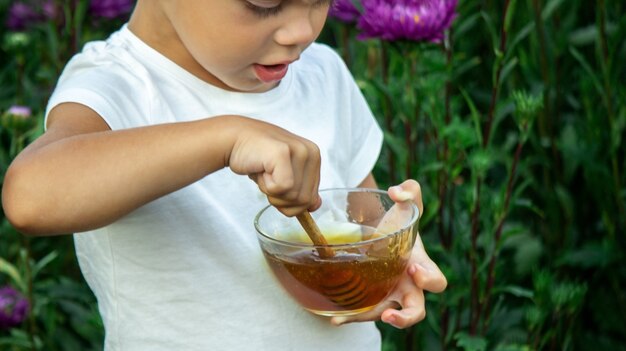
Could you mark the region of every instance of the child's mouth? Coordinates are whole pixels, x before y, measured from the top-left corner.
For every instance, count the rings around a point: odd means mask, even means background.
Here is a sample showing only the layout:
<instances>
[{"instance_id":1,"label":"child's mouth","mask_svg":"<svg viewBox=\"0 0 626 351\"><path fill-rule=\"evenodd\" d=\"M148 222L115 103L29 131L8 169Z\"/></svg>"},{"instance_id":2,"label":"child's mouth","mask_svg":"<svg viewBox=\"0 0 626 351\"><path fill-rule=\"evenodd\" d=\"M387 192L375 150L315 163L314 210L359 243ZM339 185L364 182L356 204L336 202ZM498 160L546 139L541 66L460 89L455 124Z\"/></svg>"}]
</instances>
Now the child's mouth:
<instances>
[{"instance_id":1,"label":"child's mouth","mask_svg":"<svg viewBox=\"0 0 626 351\"><path fill-rule=\"evenodd\" d=\"M260 80L265 83L269 83L278 81L284 78L288 70L288 64L264 65L258 64L254 64L253 66L256 74L259 79Z\"/></svg>"}]
</instances>

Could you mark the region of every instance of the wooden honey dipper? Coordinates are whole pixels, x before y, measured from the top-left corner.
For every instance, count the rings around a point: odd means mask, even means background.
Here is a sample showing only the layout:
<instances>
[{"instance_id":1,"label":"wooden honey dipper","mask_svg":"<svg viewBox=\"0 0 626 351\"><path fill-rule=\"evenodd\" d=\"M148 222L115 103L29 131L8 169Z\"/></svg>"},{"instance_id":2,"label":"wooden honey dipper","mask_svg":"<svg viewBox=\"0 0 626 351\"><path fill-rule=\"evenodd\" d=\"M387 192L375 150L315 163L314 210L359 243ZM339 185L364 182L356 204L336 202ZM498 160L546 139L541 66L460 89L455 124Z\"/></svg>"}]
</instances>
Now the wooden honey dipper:
<instances>
[{"instance_id":1,"label":"wooden honey dipper","mask_svg":"<svg viewBox=\"0 0 626 351\"><path fill-rule=\"evenodd\" d=\"M324 294L332 301L336 304L343 307L351 308L364 301L367 296L365 283L360 276L356 275L351 272L344 272L348 274L343 274L333 277L333 281L326 285L322 286L324 290ZM308 211L306 211L296 216L296 217L307 234L315 245L319 255L322 258L331 258L335 256L334 250L328 246L328 242L313 219Z\"/></svg>"},{"instance_id":2,"label":"wooden honey dipper","mask_svg":"<svg viewBox=\"0 0 626 351\"><path fill-rule=\"evenodd\" d=\"M296 217L307 234L317 248L318 253L321 258L330 258L334 256L334 252L332 248L328 247L328 243L326 239L321 232L319 228L308 211L305 211L296 216Z\"/></svg>"}]
</instances>

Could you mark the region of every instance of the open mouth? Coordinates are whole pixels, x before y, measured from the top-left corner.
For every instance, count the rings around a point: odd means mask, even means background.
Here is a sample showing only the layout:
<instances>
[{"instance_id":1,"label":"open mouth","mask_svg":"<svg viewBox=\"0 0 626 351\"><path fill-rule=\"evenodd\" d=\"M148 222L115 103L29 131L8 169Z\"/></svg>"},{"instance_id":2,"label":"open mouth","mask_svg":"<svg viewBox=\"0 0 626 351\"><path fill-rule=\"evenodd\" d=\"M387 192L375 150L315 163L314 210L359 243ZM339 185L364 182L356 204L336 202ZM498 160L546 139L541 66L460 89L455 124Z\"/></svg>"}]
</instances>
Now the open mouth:
<instances>
[{"instance_id":1,"label":"open mouth","mask_svg":"<svg viewBox=\"0 0 626 351\"><path fill-rule=\"evenodd\" d=\"M284 78L288 70L288 64L263 65L259 64L254 64L253 66L256 74L259 79L260 80L265 83L269 83L278 81Z\"/></svg>"}]
</instances>

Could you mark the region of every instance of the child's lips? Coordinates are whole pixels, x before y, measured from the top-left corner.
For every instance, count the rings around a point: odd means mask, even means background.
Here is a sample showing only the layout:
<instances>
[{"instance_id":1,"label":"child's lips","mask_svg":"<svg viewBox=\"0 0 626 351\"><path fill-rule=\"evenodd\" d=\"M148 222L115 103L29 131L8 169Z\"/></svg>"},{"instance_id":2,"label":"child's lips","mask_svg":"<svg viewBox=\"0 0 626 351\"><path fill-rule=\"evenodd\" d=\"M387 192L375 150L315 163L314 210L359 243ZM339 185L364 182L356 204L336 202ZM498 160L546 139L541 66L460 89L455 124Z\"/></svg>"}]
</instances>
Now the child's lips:
<instances>
[{"instance_id":1,"label":"child's lips","mask_svg":"<svg viewBox=\"0 0 626 351\"><path fill-rule=\"evenodd\" d=\"M283 64L269 65L255 64L253 65L255 73L260 80L265 83L270 83L274 82L279 81L284 78L287 73L289 64L284 63Z\"/></svg>"}]
</instances>

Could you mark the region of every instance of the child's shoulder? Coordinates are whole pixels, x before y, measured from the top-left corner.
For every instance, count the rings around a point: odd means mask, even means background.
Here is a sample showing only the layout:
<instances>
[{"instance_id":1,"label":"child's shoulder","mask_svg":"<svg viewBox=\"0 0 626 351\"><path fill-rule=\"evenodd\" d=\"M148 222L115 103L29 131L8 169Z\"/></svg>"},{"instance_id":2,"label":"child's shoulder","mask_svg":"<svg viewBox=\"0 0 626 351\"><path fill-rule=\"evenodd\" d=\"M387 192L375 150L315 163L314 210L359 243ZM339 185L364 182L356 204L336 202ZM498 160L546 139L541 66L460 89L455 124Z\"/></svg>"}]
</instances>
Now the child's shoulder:
<instances>
[{"instance_id":1,"label":"child's shoulder","mask_svg":"<svg viewBox=\"0 0 626 351\"><path fill-rule=\"evenodd\" d=\"M90 87L99 86L108 87L114 90L120 86L130 86L146 79L147 74L145 64L133 47L132 38L125 27L103 40L97 40L86 43L80 52L74 55L66 65L59 79L58 86L66 82L71 82L75 85Z\"/></svg>"},{"instance_id":2,"label":"child's shoulder","mask_svg":"<svg viewBox=\"0 0 626 351\"><path fill-rule=\"evenodd\" d=\"M313 62L317 62L321 64L337 64L342 62L341 58L333 48L324 43L314 42L302 53L302 58L309 60Z\"/></svg>"},{"instance_id":3,"label":"child's shoulder","mask_svg":"<svg viewBox=\"0 0 626 351\"><path fill-rule=\"evenodd\" d=\"M331 47L326 44L314 42L302 53L301 60L304 66L312 70L320 72L324 72L327 74L344 74L348 72L344 62L337 52Z\"/></svg>"}]
</instances>

